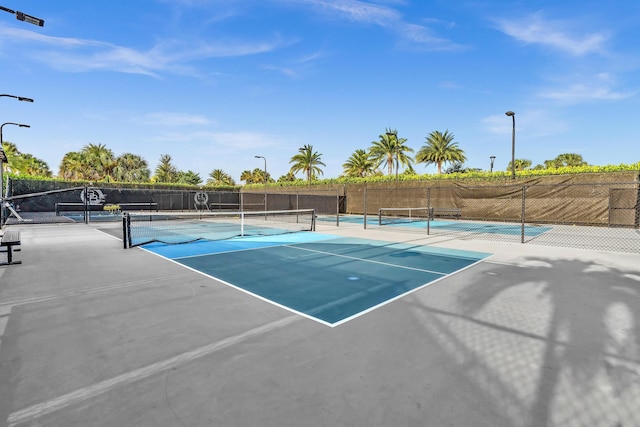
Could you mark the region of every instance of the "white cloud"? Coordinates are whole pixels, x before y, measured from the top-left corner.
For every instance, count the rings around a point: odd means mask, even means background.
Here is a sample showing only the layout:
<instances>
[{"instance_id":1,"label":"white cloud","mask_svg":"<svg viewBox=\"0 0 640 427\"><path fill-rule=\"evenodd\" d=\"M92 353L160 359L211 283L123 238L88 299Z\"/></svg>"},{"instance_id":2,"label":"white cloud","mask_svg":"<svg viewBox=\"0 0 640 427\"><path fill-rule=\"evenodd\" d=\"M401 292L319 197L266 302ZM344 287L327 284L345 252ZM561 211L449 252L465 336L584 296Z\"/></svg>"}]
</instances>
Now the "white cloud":
<instances>
[{"instance_id":1,"label":"white cloud","mask_svg":"<svg viewBox=\"0 0 640 427\"><path fill-rule=\"evenodd\" d=\"M519 19L505 19L497 22L499 30L516 39L528 44L537 44L550 47L576 56L580 56L595 53L603 54L605 50L605 45L609 38L607 34L603 32L592 32L585 34L572 34L570 29L574 26L571 22L558 20L546 20L540 13L536 13L525 18Z\"/></svg>"},{"instance_id":2,"label":"white cloud","mask_svg":"<svg viewBox=\"0 0 640 427\"><path fill-rule=\"evenodd\" d=\"M590 77L572 76L569 78L565 78L566 84L558 84L556 88L543 89L538 94L539 97L559 101L563 103L572 104L591 101L604 100L620 100L629 98L636 95L638 91L628 92L622 92L615 89L617 82L615 77L609 73L603 72Z\"/></svg>"},{"instance_id":3,"label":"white cloud","mask_svg":"<svg viewBox=\"0 0 640 427\"><path fill-rule=\"evenodd\" d=\"M376 25L397 33L406 41L417 44L424 48L436 50L449 50L462 48L461 46L445 38L438 36L428 27L406 21L400 12L387 6L369 3L357 0L281 0L281 2L308 5L316 10L331 16L336 15L340 18L360 23Z\"/></svg>"},{"instance_id":4,"label":"white cloud","mask_svg":"<svg viewBox=\"0 0 640 427\"><path fill-rule=\"evenodd\" d=\"M26 30L4 27L0 27L0 35L14 43L29 43L37 45L31 49L33 58L46 62L53 68L79 72L93 70L108 70L127 73L155 75L161 72L169 72L181 74L194 74L189 62L211 58L253 55L272 51L289 45L294 42L283 40L277 36L267 41L249 41L228 39L211 43L167 40L158 43L146 51L94 40L73 38L48 36Z\"/></svg>"}]
</instances>

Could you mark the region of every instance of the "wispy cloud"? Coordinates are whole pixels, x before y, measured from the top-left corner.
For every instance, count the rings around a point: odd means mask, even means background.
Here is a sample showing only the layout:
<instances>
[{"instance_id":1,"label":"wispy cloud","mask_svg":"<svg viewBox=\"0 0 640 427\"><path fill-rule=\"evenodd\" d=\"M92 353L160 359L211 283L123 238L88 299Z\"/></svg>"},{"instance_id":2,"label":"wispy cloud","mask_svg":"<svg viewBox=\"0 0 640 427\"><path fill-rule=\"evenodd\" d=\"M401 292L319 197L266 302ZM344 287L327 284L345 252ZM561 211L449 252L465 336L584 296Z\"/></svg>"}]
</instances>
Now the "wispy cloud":
<instances>
[{"instance_id":1,"label":"wispy cloud","mask_svg":"<svg viewBox=\"0 0 640 427\"><path fill-rule=\"evenodd\" d=\"M28 43L35 45L32 49L34 58L46 62L53 68L78 72L93 70L107 70L128 73L155 75L166 72L184 74L194 74L190 64L200 60L221 57L246 56L269 52L287 46L292 43L277 36L267 41L250 41L229 39L215 42L198 42L170 40L161 41L146 51L99 41L86 39L49 36L26 30L0 26L0 35L13 43Z\"/></svg>"},{"instance_id":2,"label":"wispy cloud","mask_svg":"<svg viewBox=\"0 0 640 427\"><path fill-rule=\"evenodd\" d=\"M462 46L447 39L436 35L432 29L426 26L407 21L399 11L388 6L357 0L279 0L285 3L308 6L321 13L358 23L376 25L395 32L406 42L410 42L419 45L423 48L435 50L451 50L460 49Z\"/></svg>"},{"instance_id":3,"label":"wispy cloud","mask_svg":"<svg viewBox=\"0 0 640 427\"><path fill-rule=\"evenodd\" d=\"M591 101L622 100L635 96L639 92L623 92L617 91L613 88L607 85L594 83L573 83L563 87L551 89L545 89L539 93L539 97L553 100L568 104L573 104Z\"/></svg>"},{"instance_id":4,"label":"wispy cloud","mask_svg":"<svg viewBox=\"0 0 640 427\"><path fill-rule=\"evenodd\" d=\"M580 56L595 53L600 54L605 53L605 46L610 36L605 32L590 32L581 34L576 30L571 30L577 26L570 21L545 19L542 13L536 13L520 19L503 19L497 21L498 29L511 37L528 44L536 44L546 46L576 56Z\"/></svg>"}]
</instances>

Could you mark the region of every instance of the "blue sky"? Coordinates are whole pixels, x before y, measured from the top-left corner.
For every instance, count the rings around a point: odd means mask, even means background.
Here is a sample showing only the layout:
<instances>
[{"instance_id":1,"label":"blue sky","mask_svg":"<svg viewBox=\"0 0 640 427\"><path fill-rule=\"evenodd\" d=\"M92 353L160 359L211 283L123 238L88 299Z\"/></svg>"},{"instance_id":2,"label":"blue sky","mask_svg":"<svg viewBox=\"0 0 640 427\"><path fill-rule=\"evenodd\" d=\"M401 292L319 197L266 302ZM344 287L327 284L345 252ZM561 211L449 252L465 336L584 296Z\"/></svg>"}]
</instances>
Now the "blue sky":
<instances>
[{"instance_id":1,"label":"blue sky","mask_svg":"<svg viewBox=\"0 0 640 427\"><path fill-rule=\"evenodd\" d=\"M144 156L153 172L162 154L171 154L176 168L198 172L204 181L212 169L223 169L238 182L241 172L265 166L255 155L266 156L268 171L275 179L289 171L291 157L306 143L322 154L324 179L341 175L342 165L357 148L367 149L388 127L396 130L416 152L432 130L451 132L467 156L466 166L489 170L489 156L496 156L494 170L505 170L511 158L511 118L504 115L509 109L516 113L516 158L530 159L535 165L563 153L579 153L588 163L598 165L640 162L639 126L640 76L640 2L635 0L603 1L457 1L379 0L120 0L102 1L0 0L1 5L46 20L43 28L16 20L11 14L0 11L0 93L35 98L34 104L0 98L0 121L28 123L31 129L4 126L4 140L16 143L19 149L44 160L56 174L63 155L90 143L107 145L117 155L130 152ZM418 173L435 173L435 166L415 165Z\"/></svg>"}]
</instances>

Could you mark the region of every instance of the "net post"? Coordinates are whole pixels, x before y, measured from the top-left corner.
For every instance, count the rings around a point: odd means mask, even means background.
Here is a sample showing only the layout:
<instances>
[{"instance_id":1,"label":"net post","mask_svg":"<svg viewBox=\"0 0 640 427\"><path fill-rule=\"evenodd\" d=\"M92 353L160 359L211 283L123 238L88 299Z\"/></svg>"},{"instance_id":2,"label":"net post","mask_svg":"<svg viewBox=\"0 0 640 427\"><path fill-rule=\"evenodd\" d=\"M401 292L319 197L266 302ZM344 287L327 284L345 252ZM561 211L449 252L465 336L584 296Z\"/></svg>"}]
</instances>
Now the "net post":
<instances>
[{"instance_id":1,"label":"net post","mask_svg":"<svg viewBox=\"0 0 640 427\"><path fill-rule=\"evenodd\" d=\"M241 211L240 216L240 225L241 229L240 234L242 236L244 236L244 224L245 222L244 211ZM266 213L265 214L266 216Z\"/></svg>"},{"instance_id":2,"label":"net post","mask_svg":"<svg viewBox=\"0 0 640 427\"><path fill-rule=\"evenodd\" d=\"M123 249L127 249L131 246L129 229L128 224L129 226L129 218L128 213L124 212L122 215L122 225L123 245Z\"/></svg>"},{"instance_id":3,"label":"net post","mask_svg":"<svg viewBox=\"0 0 640 427\"><path fill-rule=\"evenodd\" d=\"M381 226L382 226L382 208L379 208L378 211L378 225Z\"/></svg>"},{"instance_id":4,"label":"net post","mask_svg":"<svg viewBox=\"0 0 640 427\"><path fill-rule=\"evenodd\" d=\"M314 208L312 211L311 232L312 231L316 232L316 212Z\"/></svg>"}]
</instances>

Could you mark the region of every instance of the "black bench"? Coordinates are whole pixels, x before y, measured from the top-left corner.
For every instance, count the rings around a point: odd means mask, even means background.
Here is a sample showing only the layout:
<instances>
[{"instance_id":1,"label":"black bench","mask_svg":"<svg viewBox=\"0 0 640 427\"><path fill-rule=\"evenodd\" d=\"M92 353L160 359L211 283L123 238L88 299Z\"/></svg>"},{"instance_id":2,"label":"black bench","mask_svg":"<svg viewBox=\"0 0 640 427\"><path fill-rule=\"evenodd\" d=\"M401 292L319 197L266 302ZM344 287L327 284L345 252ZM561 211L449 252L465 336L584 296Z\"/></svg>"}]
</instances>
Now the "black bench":
<instances>
[{"instance_id":1,"label":"black bench","mask_svg":"<svg viewBox=\"0 0 640 427\"><path fill-rule=\"evenodd\" d=\"M19 246L21 244L20 237L20 232L12 230L6 230L2 235L0 242L0 247L6 247L6 249L0 251L1 252L7 252L7 262L1 263L0 264L1 265L21 264L21 261L13 261L13 251L20 251L19 248L14 249L15 246Z\"/></svg>"},{"instance_id":2,"label":"black bench","mask_svg":"<svg viewBox=\"0 0 640 427\"><path fill-rule=\"evenodd\" d=\"M430 207L430 216L432 220L435 217L446 217L458 219L461 217L461 208L452 208L434 207Z\"/></svg>"}]
</instances>

